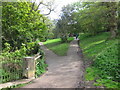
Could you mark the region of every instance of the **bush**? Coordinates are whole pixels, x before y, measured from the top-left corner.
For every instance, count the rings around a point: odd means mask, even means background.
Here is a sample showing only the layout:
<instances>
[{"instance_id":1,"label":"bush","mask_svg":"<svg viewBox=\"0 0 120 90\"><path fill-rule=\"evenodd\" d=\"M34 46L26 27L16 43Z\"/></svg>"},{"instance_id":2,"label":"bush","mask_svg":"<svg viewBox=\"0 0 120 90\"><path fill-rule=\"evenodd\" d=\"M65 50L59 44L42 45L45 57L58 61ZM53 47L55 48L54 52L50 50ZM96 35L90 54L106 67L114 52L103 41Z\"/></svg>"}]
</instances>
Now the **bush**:
<instances>
[{"instance_id":1,"label":"bush","mask_svg":"<svg viewBox=\"0 0 120 90\"><path fill-rule=\"evenodd\" d=\"M67 36L62 36L61 39L62 42L65 43L63 42L68 42Z\"/></svg>"},{"instance_id":2,"label":"bush","mask_svg":"<svg viewBox=\"0 0 120 90\"><path fill-rule=\"evenodd\" d=\"M26 55L33 55L38 53L39 51L40 53L40 45L36 42L30 42L32 43L27 43L26 47L27 49L26 53L28 54Z\"/></svg>"},{"instance_id":3,"label":"bush","mask_svg":"<svg viewBox=\"0 0 120 90\"><path fill-rule=\"evenodd\" d=\"M39 48L39 44L38 46L37 42L34 42L30 43L26 44L28 45L22 44L21 49L17 50L19 49L15 48L17 49L13 52L10 51L12 47L9 45L11 44L5 43L5 47L1 55L0 56L0 62L2 65L2 67L0 67L0 72L2 76L1 75L2 80L1 78L0 81L1 83L15 80L23 78L22 74L23 72L23 58L29 55L33 55L38 53L38 52L43 56L40 58L44 58L44 55L43 50L42 52ZM42 65L42 67L44 67L43 63L43 59L42 61L41 59L40 64L37 62L37 66ZM42 72L43 74L43 71L39 71ZM38 68L37 70L39 70ZM43 68L42 70L44 70ZM41 66L40 67L41 69Z\"/></svg>"},{"instance_id":4,"label":"bush","mask_svg":"<svg viewBox=\"0 0 120 90\"><path fill-rule=\"evenodd\" d=\"M47 64L45 62L44 58L40 59L39 58L36 62L36 68L35 77L38 77L42 74L46 72Z\"/></svg>"},{"instance_id":5,"label":"bush","mask_svg":"<svg viewBox=\"0 0 120 90\"><path fill-rule=\"evenodd\" d=\"M43 55L38 59L36 61L36 68L35 77L38 77L42 74L46 72L47 64L46 65L44 57L44 53L41 49L40 54L41 55Z\"/></svg>"},{"instance_id":6,"label":"bush","mask_svg":"<svg viewBox=\"0 0 120 90\"><path fill-rule=\"evenodd\" d=\"M0 61L1 59L0 64L1 62L2 66L0 69L1 74L2 72L1 76L2 74L1 79L0 83L1 81L1 83L15 80L23 78L22 77L23 67L22 69L23 65L22 67L23 63L23 57L28 56L26 54L26 50L28 49L26 49L24 44L22 45L20 50L17 50L13 52L10 52L11 47L10 44L6 43L5 44L6 48L4 49L0 56Z\"/></svg>"}]
</instances>

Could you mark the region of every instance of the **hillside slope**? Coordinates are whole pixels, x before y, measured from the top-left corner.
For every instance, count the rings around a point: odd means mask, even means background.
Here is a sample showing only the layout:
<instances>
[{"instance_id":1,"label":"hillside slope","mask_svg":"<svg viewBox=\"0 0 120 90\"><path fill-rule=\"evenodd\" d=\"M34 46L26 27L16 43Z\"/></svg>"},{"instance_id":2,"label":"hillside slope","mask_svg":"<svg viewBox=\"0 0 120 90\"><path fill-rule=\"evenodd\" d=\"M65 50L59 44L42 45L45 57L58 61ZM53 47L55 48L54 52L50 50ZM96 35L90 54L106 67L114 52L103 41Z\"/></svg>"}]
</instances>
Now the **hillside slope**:
<instances>
[{"instance_id":1,"label":"hillside slope","mask_svg":"<svg viewBox=\"0 0 120 90\"><path fill-rule=\"evenodd\" d=\"M103 86L109 88L119 88L118 82L120 82L120 73L119 66L120 62L118 62L118 39L108 40L106 39L109 37L109 33L107 32L99 34L96 36L90 36L86 34L80 34L80 47L82 48L85 60L87 62L91 61L93 63L88 67L86 68L86 72L85 79L88 81L94 81L96 82L92 85L99 86Z\"/></svg>"}]
</instances>

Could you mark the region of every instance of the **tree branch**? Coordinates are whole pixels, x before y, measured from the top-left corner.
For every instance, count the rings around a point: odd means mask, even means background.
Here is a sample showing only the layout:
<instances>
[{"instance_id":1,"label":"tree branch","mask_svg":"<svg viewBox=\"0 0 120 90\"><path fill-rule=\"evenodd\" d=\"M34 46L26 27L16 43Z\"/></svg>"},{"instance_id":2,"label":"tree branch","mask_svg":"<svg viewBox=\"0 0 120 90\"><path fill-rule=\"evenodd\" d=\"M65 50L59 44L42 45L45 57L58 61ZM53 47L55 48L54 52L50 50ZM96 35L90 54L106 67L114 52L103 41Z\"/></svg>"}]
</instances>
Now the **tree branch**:
<instances>
[{"instance_id":1,"label":"tree branch","mask_svg":"<svg viewBox=\"0 0 120 90\"><path fill-rule=\"evenodd\" d=\"M53 9L49 9L49 12L46 14L43 15L48 15L53 11L55 10Z\"/></svg>"}]
</instances>

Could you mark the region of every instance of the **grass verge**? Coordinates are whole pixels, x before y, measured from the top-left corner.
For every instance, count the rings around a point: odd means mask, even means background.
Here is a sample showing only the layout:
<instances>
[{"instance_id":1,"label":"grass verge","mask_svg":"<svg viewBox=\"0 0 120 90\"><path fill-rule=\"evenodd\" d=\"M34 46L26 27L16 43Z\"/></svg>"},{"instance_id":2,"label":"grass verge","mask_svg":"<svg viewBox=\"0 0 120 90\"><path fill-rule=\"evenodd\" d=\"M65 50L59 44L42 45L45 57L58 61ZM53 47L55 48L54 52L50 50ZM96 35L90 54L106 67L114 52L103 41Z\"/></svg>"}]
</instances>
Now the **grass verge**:
<instances>
[{"instance_id":1,"label":"grass verge","mask_svg":"<svg viewBox=\"0 0 120 90\"><path fill-rule=\"evenodd\" d=\"M108 88L119 88L120 80L119 81L120 75L119 64L120 64L118 60L118 40L116 39L111 40L107 40L107 38L108 38L110 34L105 32L106 33L102 33L95 36L89 36L85 34L81 34L79 38L80 38L80 47L82 48L84 56L88 59L86 60L92 60L92 62L93 62L91 66L86 68L86 72L85 79L89 81L94 80L97 82L93 84L96 86L104 86Z\"/></svg>"},{"instance_id":2,"label":"grass verge","mask_svg":"<svg viewBox=\"0 0 120 90\"><path fill-rule=\"evenodd\" d=\"M68 43L62 43L60 38L56 39L48 40L47 41L43 43L47 48L51 50L56 54L60 56L64 56L67 55L67 52L69 48L69 42L71 42L74 38L73 37L69 37L68 39Z\"/></svg>"}]
</instances>

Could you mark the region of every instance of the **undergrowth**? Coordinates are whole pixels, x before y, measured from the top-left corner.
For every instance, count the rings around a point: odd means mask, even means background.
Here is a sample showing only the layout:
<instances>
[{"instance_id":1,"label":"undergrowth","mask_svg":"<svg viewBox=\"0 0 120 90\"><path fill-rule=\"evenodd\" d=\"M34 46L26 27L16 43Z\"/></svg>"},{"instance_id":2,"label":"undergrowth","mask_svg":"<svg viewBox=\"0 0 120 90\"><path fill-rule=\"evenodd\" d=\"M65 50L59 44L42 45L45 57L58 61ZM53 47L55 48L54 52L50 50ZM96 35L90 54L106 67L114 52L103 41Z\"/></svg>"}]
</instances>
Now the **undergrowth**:
<instances>
[{"instance_id":1,"label":"undergrowth","mask_svg":"<svg viewBox=\"0 0 120 90\"><path fill-rule=\"evenodd\" d=\"M107 32L103 33L102 33L95 36L90 36L87 34L80 34L80 45L83 51L83 53L86 59L87 57L87 60L92 60L92 62L93 62L91 66L86 69L86 74L85 76L86 80L91 81L91 80L95 80L97 82L93 84L96 86L104 86L108 88L119 88L120 81L119 77L120 79L120 73L119 66L120 62L118 60L118 41L117 39L109 40L108 41L109 33Z\"/></svg>"},{"instance_id":2,"label":"undergrowth","mask_svg":"<svg viewBox=\"0 0 120 90\"><path fill-rule=\"evenodd\" d=\"M38 53L40 53L41 57L40 59L36 60L36 71L35 76L37 77L45 72L46 70L47 65L45 63L44 58L44 54L42 50L40 49L38 44L36 43L38 42L31 42L33 43L29 43L26 45L27 44L22 44L21 49L16 48L16 49L13 53L11 50L12 48L9 43L5 43L5 47L1 54L0 55L0 65L1 63L0 72L0 83L4 83L17 80L25 78L25 76L23 74L23 69L24 65L23 58L29 56L33 56Z\"/></svg>"},{"instance_id":3,"label":"undergrowth","mask_svg":"<svg viewBox=\"0 0 120 90\"><path fill-rule=\"evenodd\" d=\"M41 75L46 72L46 69L48 65L46 64L44 58L40 59L39 58L36 62L36 68L35 77L39 77Z\"/></svg>"}]
</instances>

